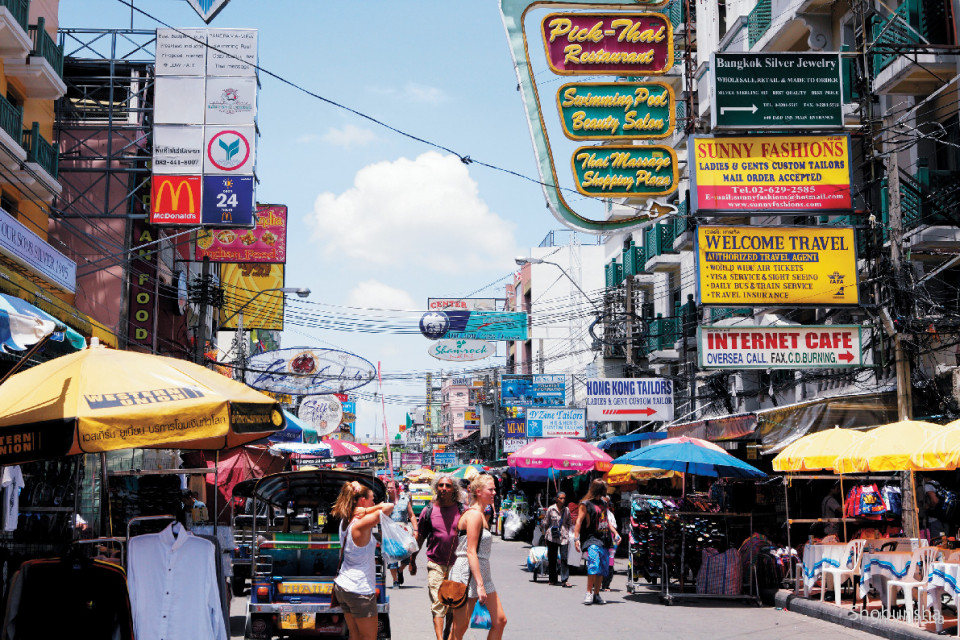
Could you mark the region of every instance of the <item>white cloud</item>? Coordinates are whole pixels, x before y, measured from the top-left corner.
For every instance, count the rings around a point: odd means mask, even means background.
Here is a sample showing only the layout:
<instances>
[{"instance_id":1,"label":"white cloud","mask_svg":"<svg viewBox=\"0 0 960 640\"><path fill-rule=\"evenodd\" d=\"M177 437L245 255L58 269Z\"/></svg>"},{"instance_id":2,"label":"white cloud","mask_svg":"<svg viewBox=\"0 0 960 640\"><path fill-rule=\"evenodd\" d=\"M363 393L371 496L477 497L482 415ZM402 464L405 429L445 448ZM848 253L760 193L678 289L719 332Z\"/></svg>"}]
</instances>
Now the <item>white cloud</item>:
<instances>
[{"instance_id":1,"label":"white cloud","mask_svg":"<svg viewBox=\"0 0 960 640\"><path fill-rule=\"evenodd\" d=\"M392 287L376 280L367 280L357 284L348 294L346 301L347 306L364 309L409 310L414 310L418 308L412 297L404 290Z\"/></svg>"},{"instance_id":2,"label":"white cloud","mask_svg":"<svg viewBox=\"0 0 960 640\"><path fill-rule=\"evenodd\" d=\"M379 86L369 88L373 92L397 100L415 104L440 104L450 100L450 96L443 89L431 86L413 82L408 82L402 88Z\"/></svg>"},{"instance_id":3,"label":"white cloud","mask_svg":"<svg viewBox=\"0 0 960 640\"><path fill-rule=\"evenodd\" d=\"M296 140L297 143L302 144L307 144L318 140L321 138L316 134L310 133L299 136Z\"/></svg>"},{"instance_id":4,"label":"white cloud","mask_svg":"<svg viewBox=\"0 0 960 640\"><path fill-rule=\"evenodd\" d=\"M377 140L377 136L372 130L358 127L352 124L346 124L341 128L331 128L322 136L322 140L327 143L333 145L347 148L369 144Z\"/></svg>"},{"instance_id":5,"label":"white cloud","mask_svg":"<svg viewBox=\"0 0 960 640\"><path fill-rule=\"evenodd\" d=\"M516 252L514 225L491 212L479 195L477 185L459 158L430 151L412 160L406 158L367 165L356 174L353 187L339 194L323 193L316 198L312 219L315 229L314 237L321 242L325 255L352 259L393 268L412 266L443 273L461 273L510 269Z\"/></svg>"}]
</instances>

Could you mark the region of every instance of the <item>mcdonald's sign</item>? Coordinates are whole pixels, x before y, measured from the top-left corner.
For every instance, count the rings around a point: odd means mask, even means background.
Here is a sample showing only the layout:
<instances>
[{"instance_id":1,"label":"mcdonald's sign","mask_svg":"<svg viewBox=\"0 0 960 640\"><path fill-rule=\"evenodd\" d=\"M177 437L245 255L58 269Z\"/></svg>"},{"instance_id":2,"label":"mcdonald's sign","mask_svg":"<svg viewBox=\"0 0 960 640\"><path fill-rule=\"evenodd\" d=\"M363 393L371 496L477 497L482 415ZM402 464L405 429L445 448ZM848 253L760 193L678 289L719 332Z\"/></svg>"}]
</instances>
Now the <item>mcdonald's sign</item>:
<instances>
[{"instance_id":1,"label":"mcdonald's sign","mask_svg":"<svg viewBox=\"0 0 960 640\"><path fill-rule=\"evenodd\" d=\"M150 215L150 222L156 224L201 224L201 176L189 176L163 175L153 174L152 181Z\"/></svg>"}]
</instances>

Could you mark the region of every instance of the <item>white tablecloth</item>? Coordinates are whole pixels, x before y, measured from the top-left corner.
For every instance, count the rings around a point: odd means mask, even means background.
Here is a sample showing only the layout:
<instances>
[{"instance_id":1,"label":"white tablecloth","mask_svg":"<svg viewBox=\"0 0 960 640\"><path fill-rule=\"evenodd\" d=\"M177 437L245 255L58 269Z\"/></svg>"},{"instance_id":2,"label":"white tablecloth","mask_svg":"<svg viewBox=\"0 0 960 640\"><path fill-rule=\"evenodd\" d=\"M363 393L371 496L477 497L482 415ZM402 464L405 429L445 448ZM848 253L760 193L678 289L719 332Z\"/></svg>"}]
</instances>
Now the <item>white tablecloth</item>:
<instances>
[{"instance_id":1,"label":"white tablecloth","mask_svg":"<svg viewBox=\"0 0 960 640\"><path fill-rule=\"evenodd\" d=\"M937 613L935 617L937 621L937 630L940 631L942 627L941 602L943 593L948 593L957 603L958 584L960 580L960 564L939 562L933 564L933 570L928 579L927 600L927 606L933 608ZM960 626L958 626L958 635L960 635Z\"/></svg>"},{"instance_id":2,"label":"white tablecloth","mask_svg":"<svg viewBox=\"0 0 960 640\"><path fill-rule=\"evenodd\" d=\"M862 557L862 568L859 591L860 597L866 597L871 586L879 592L882 603L886 607L886 586L888 579L902 580L908 575L913 573L914 566L911 561L913 553L909 551L889 551L883 552L864 553Z\"/></svg>"},{"instance_id":3,"label":"white tablecloth","mask_svg":"<svg viewBox=\"0 0 960 640\"><path fill-rule=\"evenodd\" d=\"M895 543L896 547L888 550L895 551L912 551L917 549L920 541L916 538L881 538L879 539L868 539L864 549L865 552L880 552L883 545L890 543Z\"/></svg>"},{"instance_id":4,"label":"white tablecloth","mask_svg":"<svg viewBox=\"0 0 960 640\"><path fill-rule=\"evenodd\" d=\"M808 544L804 546L802 567L805 596L809 597L810 591L820 578L824 566L828 567L839 568L842 564L846 567L850 567L851 558L846 543L837 543L833 544Z\"/></svg>"}]
</instances>

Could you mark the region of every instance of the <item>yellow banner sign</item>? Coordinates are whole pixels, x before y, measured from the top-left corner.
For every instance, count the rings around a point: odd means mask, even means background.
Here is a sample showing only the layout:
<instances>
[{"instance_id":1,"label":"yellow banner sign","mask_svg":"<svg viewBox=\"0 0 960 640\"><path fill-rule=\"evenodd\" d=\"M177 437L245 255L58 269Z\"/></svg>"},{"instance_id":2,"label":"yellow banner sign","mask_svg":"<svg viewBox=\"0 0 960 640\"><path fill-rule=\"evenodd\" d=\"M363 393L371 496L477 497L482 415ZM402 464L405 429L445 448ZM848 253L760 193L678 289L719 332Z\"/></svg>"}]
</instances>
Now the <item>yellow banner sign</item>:
<instances>
[{"instance_id":1,"label":"yellow banner sign","mask_svg":"<svg viewBox=\"0 0 960 640\"><path fill-rule=\"evenodd\" d=\"M829 306L854 305L859 304L854 229L849 227L816 227L700 226L697 231L697 263L699 302L706 305L742 306Z\"/></svg>"},{"instance_id":2,"label":"yellow banner sign","mask_svg":"<svg viewBox=\"0 0 960 640\"><path fill-rule=\"evenodd\" d=\"M228 320L221 325L220 329L236 329L239 318L237 310L243 308L243 329L283 330L284 293L275 290L284 287L284 265L265 263L223 263L221 271L221 280L225 290L226 302L222 310L222 316Z\"/></svg>"},{"instance_id":3,"label":"yellow banner sign","mask_svg":"<svg viewBox=\"0 0 960 640\"><path fill-rule=\"evenodd\" d=\"M280 582L277 587L280 594L291 595L324 595L332 593L333 583L303 582Z\"/></svg>"}]
</instances>

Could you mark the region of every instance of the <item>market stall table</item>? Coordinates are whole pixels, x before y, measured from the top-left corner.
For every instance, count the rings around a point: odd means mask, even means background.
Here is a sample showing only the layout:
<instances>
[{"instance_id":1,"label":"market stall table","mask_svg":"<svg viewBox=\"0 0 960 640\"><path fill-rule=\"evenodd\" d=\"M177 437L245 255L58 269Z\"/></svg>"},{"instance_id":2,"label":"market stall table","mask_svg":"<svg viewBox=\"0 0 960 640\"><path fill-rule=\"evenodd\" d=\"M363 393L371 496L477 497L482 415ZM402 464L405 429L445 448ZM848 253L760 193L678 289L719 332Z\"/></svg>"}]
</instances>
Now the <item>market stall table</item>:
<instances>
[{"instance_id":1,"label":"market stall table","mask_svg":"<svg viewBox=\"0 0 960 640\"><path fill-rule=\"evenodd\" d=\"M901 580L911 572L913 552L909 551L885 551L863 553L859 594L862 599L866 597L871 588L879 593L883 607L887 608L887 582L892 579Z\"/></svg>"},{"instance_id":2,"label":"market stall table","mask_svg":"<svg viewBox=\"0 0 960 640\"><path fill-rule=\"evenodd\" d=\"M826 544L808 544L804 546L802 563L804 594L808 598L811 590L821 577L823 566L839 568L842 562L847 567L850 560L847 543L830 543Z\"/></svg>"},{"instance_id":3,"label":"market stall table","mask_svg":"<svg viewBox=\"0 0 960 640\"><path fill-rule=\"evenodd\" d=\"M933 564L933 570L928 580L927 601L927 606L934 609L937 628L938 632L942 630L943 623L942 610L942 595L946 593L952 597L955 603L957 603L958 584L960 580L960 563L950 562L939 562ZM958 620L958 637L960 637L960 620Z\"/></svg>"}]
</instances>

